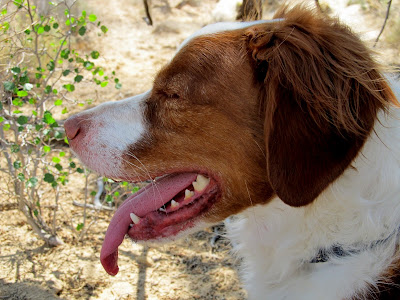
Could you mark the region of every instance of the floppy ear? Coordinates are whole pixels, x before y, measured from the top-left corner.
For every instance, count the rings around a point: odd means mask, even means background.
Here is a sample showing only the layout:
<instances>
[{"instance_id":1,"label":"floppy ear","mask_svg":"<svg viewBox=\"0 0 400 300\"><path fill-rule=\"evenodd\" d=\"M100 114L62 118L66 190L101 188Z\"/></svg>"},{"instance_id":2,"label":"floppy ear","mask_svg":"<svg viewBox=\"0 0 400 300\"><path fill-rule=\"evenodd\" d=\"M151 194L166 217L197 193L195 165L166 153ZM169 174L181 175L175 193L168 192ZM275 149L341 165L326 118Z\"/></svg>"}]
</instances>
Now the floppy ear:
<instances>
[{"instance_id":1,"label":"floppy ear","mask_svg":"<svg viewBox=\"0 0 400 300\"><path fill-rule=\"evenodd\" d=\"M246 33L248 52L255 69L256 75L262 86L260 96L265 113L265 121L264 125L268 176L274 191L284 202L292 206L302 206L311 202L347 168L360 150L373 127L378 109L385 108L389 99L394 99L392 92L380 74L368 50L362 43L347 27L340 25L338 21L301 7L296 7L289 11L282 10L275 17L284 19L274 23L258 25L249 28Z\"/></svg>"}]
</instances>

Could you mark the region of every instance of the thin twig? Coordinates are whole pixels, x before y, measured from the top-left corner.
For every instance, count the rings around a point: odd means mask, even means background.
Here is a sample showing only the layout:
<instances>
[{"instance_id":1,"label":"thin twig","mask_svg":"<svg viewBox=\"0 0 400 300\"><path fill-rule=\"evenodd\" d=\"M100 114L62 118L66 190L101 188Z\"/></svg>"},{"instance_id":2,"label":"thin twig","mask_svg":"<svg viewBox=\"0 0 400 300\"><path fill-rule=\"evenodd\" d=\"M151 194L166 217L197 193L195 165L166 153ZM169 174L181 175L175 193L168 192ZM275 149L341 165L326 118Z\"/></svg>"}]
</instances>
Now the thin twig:
<instances>
[{"instance_id":1,"label":"thin twig","mask_svg":"<svg viewBox=\"0 0 400 300\"><path fill-rule=\"evenodd\" d=\"M383 32L386 25L387 21L388 20L391 6L392 0L389 0L388 3L385 19L382 27L381 30L378 35L373 46L374 47L376 46L377 42L378 42L380 37Z\"/></svg>"},{"instance_id":2,"label":"thin twig","mask_svg":"<svg viewBox=\"0 0 400 300\"><path fill-rule=\"evenodd\" d=\"M144 5L146 14L146 18L144 18L145 22L149 25L153 25L153 22L150 14L149 7L147 0L143 0Z\"/></svg>"}]
</instances>

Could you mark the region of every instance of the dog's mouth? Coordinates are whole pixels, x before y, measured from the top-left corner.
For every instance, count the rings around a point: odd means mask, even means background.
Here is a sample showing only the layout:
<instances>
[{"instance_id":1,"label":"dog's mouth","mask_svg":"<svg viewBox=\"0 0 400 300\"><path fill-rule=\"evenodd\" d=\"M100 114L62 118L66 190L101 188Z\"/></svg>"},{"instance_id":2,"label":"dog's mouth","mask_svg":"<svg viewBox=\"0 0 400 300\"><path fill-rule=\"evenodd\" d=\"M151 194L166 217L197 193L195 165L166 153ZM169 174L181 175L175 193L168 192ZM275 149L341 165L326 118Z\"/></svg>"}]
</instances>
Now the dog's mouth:
<instances>
[{"instance_id":1,"label":"dog's mouth","mask_svg":"<svg viewBox=\"0 0 400 300\"><path fill-rule=\"evenodd\" d=\"M172 237L176 235L180 232L193 227L204 214L209 211L220 195L220 189L215 179L205 174L193 173L173 173L161 177L125 200L115 213L108 227L101 251L100 258L102 264L105 270L111 275L116 275L118 272L118 247L122 242L126 234L134 240L146 241Z\"/></svg>"}]
</instances>

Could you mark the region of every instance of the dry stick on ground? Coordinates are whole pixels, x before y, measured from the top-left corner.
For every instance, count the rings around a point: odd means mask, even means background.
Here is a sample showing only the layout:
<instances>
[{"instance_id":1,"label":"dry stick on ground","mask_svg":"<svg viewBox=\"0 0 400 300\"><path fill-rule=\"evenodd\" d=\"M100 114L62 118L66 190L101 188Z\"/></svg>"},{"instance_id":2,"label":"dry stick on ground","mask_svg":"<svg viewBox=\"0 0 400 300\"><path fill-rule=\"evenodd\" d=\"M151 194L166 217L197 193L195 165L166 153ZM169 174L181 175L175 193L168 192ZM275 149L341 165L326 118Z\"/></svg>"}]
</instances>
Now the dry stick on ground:
<instances>
[{"instance_id":1,"label":"dry stick on ground","mask_svg":"<svg viewBox=\"0 0 400 300\"><path fill-rule=\"evenodd\" d=\"M146 14L146 18L143 18L148 25L153 25L153 22L150 14L148 2L147 0L143 0L144 5Z\"/></svg>"},{"instance_id":2,"label":"dry stick on ground","mask_svg":"<svg viewBox=\"0 0 400 300\"><path fill-rule=\"evenodd\" d=\"M387 22L387 19L388 21L391 6L392 0L389 0L388 3L385 19L382 27L381 30L376 39L373 47L375 47L377 43L378 42L381 35L382 34Z\"/></svg>"},{"instance_id":3,"label":"dry stick on ground","mask_svg":"<svg viewBox=\"0 0 400 300\"><path fill-rule=\"evenodd\" d=\"M239 10L238 14L236 18L238 20L246 21L259 20L262 18L262 0L243 0L242 4Z\"/></svg>"}]
</instances>

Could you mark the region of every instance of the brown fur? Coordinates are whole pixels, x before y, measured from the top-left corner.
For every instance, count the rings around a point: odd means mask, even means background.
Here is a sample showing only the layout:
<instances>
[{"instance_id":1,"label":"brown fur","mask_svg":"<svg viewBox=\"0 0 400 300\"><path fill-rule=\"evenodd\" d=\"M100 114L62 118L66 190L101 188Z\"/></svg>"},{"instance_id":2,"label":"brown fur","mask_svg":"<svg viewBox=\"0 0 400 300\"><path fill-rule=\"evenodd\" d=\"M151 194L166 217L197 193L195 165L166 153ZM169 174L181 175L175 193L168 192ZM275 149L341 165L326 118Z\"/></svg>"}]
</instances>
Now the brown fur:
<instances>
[{"instance_id":1,"label":"brown fur","mask_svg":"<svg viewBox=\"0 0 400 300\"><path fill-rule=\"evenodd\" d=\"M306 205L312 201L348 167L363 145L374 124L377 111L385 108L394 97L379 71L368 50L352 32L336 20L299 6L289 11L285 7L276 14L275 18L285 18L282 22L258 25L245 29L196 38L180 51L170 63L157 75L152 93L146 104L146 114L151 133L141 144L133 146L131 150L151 170L164 171L183 170L195 168L209 172L223 180L222 186L226 196L211 210L210 217L220 220L251 205L268 202L272 195L276 194L289 205L296 206Z\"/></svg>"},{"instance_id":2,"label":"brown fur","mask_svg":"<svg viewBox=\"0 0 400 300\"><path fill-rule=\"evenodd\" d=\"M253 27L247 33L250 53L256 62L255 66L259 73L258 77L265 82L262 101L266 111L265 122L267 166L270 183L279 197L289 205L300 206L311 202L348 167L363 145L374 124L377 111L385 108L394 96L379 71L367 48L363 44L348 28L342 25L335 19L330 19L316 11L297 9L289 11L284 8L276 14L274 18L286 18L281 22Z\"/></svg>"}]
</instances>

